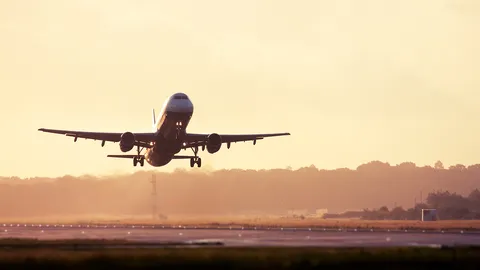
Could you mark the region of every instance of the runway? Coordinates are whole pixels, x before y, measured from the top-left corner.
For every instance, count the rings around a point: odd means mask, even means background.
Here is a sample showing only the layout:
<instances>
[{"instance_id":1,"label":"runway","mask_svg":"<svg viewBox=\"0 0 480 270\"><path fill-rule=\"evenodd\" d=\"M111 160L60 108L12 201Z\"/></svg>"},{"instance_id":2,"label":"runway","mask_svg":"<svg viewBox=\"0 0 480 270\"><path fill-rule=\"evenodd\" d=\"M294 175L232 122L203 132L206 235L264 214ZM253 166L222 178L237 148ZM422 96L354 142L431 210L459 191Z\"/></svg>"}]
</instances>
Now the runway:
<instances>
[{"instance_id":1,"label":"runway","mask_svg":"<svg viewBox=\"0 0 480 270\"><path fill-rule=\"evenodd\" d=\"M225 246L240 247L251 246L255 247L264 246L289 246L296 247L307 246L330 247L393 247L424 246L437 247L446 246L471 245L480 246L480 232L437 232L398 230L397 231L387 230L378 231L373 230L304 228L212 228L172 226L112 225L54 225L0 224L0 238L33 238L42 240L63 239L123 239L150 243L175 242L191 243L220 242Z\"/></svg>"}]
</instances>

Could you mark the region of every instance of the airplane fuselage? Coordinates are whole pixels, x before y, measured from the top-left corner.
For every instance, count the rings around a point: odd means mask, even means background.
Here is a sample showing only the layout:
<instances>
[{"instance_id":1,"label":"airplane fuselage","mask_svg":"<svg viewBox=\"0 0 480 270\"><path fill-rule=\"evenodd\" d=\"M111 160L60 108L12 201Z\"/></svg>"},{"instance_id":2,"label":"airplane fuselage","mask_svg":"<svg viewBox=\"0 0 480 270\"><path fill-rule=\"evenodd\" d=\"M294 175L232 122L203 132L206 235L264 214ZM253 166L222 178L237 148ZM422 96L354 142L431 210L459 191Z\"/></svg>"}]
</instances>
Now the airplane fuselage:
<instances>
[{"instance_id":1,"label":"airplane fuselage","mask_svg":"<svg viewBox=\"0 0 480 270\"><path fill-rule=\"evenodd\" d=\"M155 130L155 138L154 147L146 149L145 159L151 166L158 167L166 165L173 159L174 155L180 152L183 145L187 127L193 114L193 105L188 96L182 93L176 93L169 98L164 104L160 113L157 121L154 126Z\"/></svg>"}]
</instances>

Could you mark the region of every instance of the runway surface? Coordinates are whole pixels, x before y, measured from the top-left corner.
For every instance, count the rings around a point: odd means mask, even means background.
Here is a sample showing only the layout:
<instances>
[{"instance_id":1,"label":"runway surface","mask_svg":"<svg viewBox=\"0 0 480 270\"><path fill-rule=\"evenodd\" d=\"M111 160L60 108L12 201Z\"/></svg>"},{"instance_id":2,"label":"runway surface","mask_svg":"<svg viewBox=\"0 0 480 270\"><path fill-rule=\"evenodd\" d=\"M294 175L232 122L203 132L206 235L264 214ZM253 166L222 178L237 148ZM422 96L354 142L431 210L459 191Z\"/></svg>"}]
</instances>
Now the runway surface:
<instances>
[{"instance_id":1,"label":"runway surface","mask_svg":"<svg viewBox=\"0 0 480 270\"><path fill-rule=\"evenodd\" d=\"M368 230L345 229L273 228L210 228L171 226L107 225L103 226L97 225L42 225L0 224L0 238L69 239L122 239L146 242L184 242L188 243L219 242L226 246L306 246L335 247L412 246L426 246L437 247L444 246L471 245L480 246L480 232L436 232L399 230L395 231L385 230L380 231Z\"/></svg>"}]
</instances>

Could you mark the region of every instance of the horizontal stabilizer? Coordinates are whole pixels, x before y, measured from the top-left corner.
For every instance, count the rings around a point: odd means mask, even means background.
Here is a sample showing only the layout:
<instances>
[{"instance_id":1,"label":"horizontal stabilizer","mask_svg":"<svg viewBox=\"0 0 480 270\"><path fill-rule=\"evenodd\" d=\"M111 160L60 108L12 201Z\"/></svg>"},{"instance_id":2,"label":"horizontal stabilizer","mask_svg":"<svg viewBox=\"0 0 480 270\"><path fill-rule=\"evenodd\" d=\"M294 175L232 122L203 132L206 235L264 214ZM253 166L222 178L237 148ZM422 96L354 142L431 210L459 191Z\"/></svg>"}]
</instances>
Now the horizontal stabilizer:
<instances>
[{"instance_id":1,"label":"horizontal stabilizer","mask_svg":"<svg viewBox=\"0 0 480 270\"><path fill-rule=\"evenodd\" d=\"M138 157L138 155L107 155L107 157L118 158L123 158L132 159L136 157ZM188 156L178 155L176 156L175 156L171 159L187 159L194 158L194 156ZM139 156L143 157L145 156L141 155Z\"/></svg>"},{"instance_id":2,"label":"horizontal stabilizer","mask_svg":"<svg viewBox=\"0 0 480 270\"><path fill-rule=\"evenodd\" d=\"M107 155L107 157L118 158L125 158L132 159L136 157L138 157L138 155ZM141 156L143 156L142 154Z\"/></svg>"},{"instance_id":3,"label":"horizontal stabilizer","mask_svg":"<svg viewBox=\"0 0 480 270\"><path fill-rule=\"evenodd\" d=\"M194 156L189 156L177 155L172 158L173 159L190 159L196 157Z\"/></svg>"}]
</instances>

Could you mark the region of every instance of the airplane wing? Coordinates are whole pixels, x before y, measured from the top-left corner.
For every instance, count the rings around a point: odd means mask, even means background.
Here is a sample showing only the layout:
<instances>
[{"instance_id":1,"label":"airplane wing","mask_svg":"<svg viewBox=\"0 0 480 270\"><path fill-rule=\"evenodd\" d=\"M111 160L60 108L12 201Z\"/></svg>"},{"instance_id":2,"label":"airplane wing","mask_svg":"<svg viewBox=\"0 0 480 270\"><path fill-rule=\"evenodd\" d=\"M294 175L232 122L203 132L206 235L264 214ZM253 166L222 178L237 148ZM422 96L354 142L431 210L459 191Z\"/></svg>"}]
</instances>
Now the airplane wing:
<instances>
[{"instance_id":1,"label":"airplane wing","mask_svg":"<svg viewBox=\"0 0 480 270\"><path fill-rule=\"evenodd\" d=\"M102 146L105 141L114 142L119 142L123 133L96 132L76 131L64 130L60 130L40 128L39 131L50 133L59 134L75 138L74 141L75 141L79 138L98 140L102 140ZM133 133L136 141L134 145L137 146L149 148L152 147L150 143L154 140L155 136L154 133Z\"/></svg>"},{"instance_id":2,"label":"airplane wing","mask_svg":"<svg viewBox=\"0 0 480 270\"><path fill-rule=\"evenodd\" d=\"M222 139L222 143L242 142L249 141L254 141L254 143L259 140L269 137L284 136L290 135L290 133L270 133L268 134L219 134ZM186 143L186 147L192 147L206 145L207 139L210 134L199 134L187 133L185 139Z\"/></svg>"}]
</instances>

